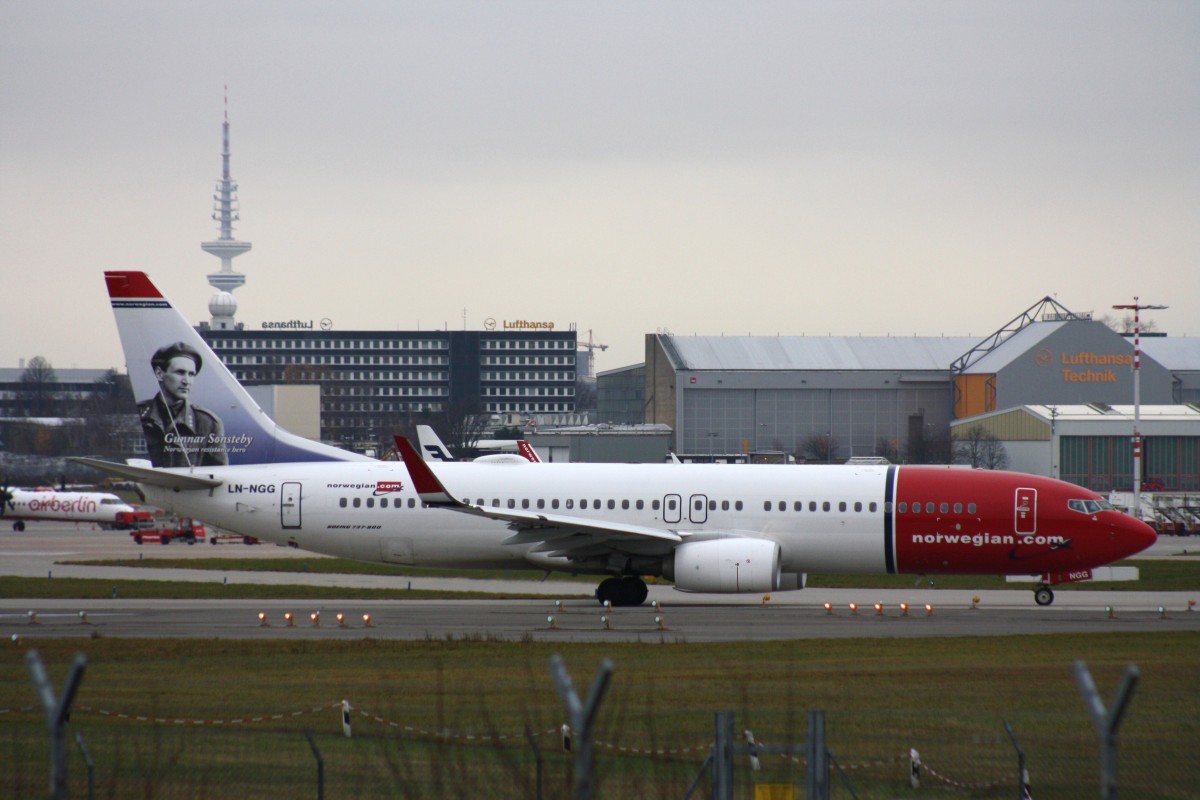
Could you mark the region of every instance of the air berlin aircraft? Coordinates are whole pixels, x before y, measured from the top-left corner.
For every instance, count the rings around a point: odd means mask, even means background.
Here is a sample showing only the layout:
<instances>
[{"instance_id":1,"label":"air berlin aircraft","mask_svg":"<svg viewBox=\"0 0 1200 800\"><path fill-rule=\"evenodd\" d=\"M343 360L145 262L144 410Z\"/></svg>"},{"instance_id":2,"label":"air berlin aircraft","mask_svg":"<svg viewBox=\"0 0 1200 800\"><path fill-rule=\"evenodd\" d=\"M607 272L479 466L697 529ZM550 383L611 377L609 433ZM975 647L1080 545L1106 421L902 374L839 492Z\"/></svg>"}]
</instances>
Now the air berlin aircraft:
<instances>
[{"instance_id":1,"label":"air berlin aircraft","mask_svg":"<svg viewBox=\"0 0 1200 800\"><path fill-rule=\"evenodd\" d=\"M50 488L30 490L4 487L0 492L0 516L12 521L13 531L25 531L25 521L57 521L97 523L102 527L113 527L118 512L135 510L116 495L111 493L58 491Z\"/></svg>"}]
</instances>

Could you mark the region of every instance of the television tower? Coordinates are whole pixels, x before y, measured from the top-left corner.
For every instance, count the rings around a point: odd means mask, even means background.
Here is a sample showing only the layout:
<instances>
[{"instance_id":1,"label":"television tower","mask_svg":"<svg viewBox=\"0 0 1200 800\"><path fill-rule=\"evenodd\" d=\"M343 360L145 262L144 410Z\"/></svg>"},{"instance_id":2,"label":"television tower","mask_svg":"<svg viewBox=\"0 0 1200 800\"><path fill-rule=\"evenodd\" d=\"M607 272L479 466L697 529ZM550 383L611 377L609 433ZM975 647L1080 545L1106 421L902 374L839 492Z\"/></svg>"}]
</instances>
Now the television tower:
<instances>
[{"instance_id":1,"label":"television tower","mask_svg":"<svg viewBox=\"0 0 1200 800\"><path fill-rule=\"evenodd\" d=\"M240 220L237 197L237 184L230 176L230 146L227 86L223 126L222 177L216 184L212 219L219 222L220 235L217 240L200 243L202 250L221 259L220 270L207 276L209 284L217 290L209 303L213 329L233 329L237 304L231 292L245 283L245 275L233 271L232 259L250 250L252 243L235 240L233 236L233 223Z\"/></svg>"}]
</instances>

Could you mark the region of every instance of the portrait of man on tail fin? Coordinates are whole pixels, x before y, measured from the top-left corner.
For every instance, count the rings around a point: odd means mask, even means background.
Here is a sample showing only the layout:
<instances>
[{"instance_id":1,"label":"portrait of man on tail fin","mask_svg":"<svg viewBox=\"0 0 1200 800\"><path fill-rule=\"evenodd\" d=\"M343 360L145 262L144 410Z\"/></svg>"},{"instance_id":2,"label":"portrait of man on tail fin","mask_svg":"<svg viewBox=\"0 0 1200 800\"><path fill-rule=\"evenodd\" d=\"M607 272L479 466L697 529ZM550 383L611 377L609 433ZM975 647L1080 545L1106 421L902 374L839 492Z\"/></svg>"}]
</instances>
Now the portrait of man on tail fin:
<instances>
[{"instance_id":1,"label":"portrait of man on tail fin","mask_svg":"<svg viewBox=\"0 0 1200 800\"><path fill-rule=\"evenodd\" d=\"M223 423L215 413L192 403L190 397L196 378L204 364L199 352L185 342L175 342L159 348L150 361L158 386L158 391L154 396L138 403L138 409L152 465L158 467L214 466L228 464Z\"/></svg>"}]
</instances>

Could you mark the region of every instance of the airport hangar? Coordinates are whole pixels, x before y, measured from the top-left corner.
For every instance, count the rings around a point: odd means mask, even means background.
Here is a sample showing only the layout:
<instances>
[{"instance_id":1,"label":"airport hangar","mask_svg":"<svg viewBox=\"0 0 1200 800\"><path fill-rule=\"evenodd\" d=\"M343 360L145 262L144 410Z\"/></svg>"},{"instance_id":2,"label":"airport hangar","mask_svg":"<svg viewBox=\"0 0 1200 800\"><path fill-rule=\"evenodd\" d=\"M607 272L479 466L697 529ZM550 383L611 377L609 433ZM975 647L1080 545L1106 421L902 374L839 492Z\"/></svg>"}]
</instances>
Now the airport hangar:
<instances>
[{"instance_id":1,"label":"airport hangar","mask_svg":"<svg viewBox=\"0 0 1200 800\"><path fill-rule=\"evenodd\" d=\"M803 456L805 441L825 436L834 443L830 461L882 455L899 461L941 460L952 431L960 436L976 424L999 437L1009 454L1009 469L1060 476L1098 491L1132 488L1133 341L1086 314L1074 314L1047 297L988 337L787 337L646 335L646 363L598 374L599 419L631 423L642 406L641 422L671 426L678 456L689 461L745 461L754 453L776 450ZM1145 474L1175 491L1200 491L1200 339L1143 335L1139 386L1145 441ZM1039 425L1030 407L1040 407L1055 418Z\"/></svg>"}]
</instances>

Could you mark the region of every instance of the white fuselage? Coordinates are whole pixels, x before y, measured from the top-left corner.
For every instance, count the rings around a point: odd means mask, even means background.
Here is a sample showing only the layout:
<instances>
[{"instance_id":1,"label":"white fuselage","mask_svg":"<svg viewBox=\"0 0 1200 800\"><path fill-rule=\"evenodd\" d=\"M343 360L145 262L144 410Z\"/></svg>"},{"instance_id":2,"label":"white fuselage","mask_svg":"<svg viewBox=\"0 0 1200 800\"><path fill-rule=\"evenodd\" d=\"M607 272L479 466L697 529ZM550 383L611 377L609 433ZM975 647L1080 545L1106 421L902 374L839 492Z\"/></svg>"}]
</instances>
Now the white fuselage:
<instances>
[{"instance_id":1,"label":"white fuselage","mask_svg":"<svg viewBox=\"0 0 1200 800\"><path fill-rule=\"evenodd\" d=\"M107 526L112 525L119 511L133 511L133 507L127 504L115 494L94 492L71 492L67 491L10 489L12 505L5 510L4 517L12 520L89 522Z\"/></svg>"},{"instance_id":2,"label":"white fuselage","mask_svg":"<svg viewBox=\"0 0 1200 800\"><path fill-rule=\"evenodd\" d=\"M766 538L781 544L784 569L885 572L883 543L885 467L805 467L682 465L475 463L442 464L437 473L453 496L472 505L650 527L696 539L724 536ZM144 486L149 503L263 540L354 559L426 566L497 567L545 566L526 544L503 544L514 532L506 522L422 504L404 467L396 462L333 463L211 468L194 473L222 480L223 484L210 491L176 491ZM658 541L641 546L648 556L669 552L670 547ZM803 505L803 511L782 513L776 509L779 502Z\"/></svg>"}]
</instances>

